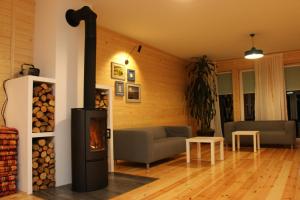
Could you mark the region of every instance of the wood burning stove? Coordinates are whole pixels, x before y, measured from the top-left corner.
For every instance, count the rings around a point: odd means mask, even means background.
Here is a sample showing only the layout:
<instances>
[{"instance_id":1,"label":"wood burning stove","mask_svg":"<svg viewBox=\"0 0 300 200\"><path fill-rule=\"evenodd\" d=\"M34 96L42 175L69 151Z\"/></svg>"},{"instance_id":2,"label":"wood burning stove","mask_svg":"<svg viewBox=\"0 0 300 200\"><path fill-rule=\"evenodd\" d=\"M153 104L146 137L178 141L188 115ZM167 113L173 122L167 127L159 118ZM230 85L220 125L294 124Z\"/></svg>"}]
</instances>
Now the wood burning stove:
<instances>
[{"instance_id":1,"label":"wood burning stove","mask_svg":"<svg viewBox=\"0 0 300 200\"><path fill-rule=\"evenodd\" d=\"M79 192L85 192L100 189L107 186L108 182L108 170L107 147L107 113L105 109L95 109L95 96L96 92L95 88L96 64L96 21L97 15L88 7L86 6L76 11L69 9L66 13L67 22L74 27L78 26L81 20L85 20L85 45L84 68L84 108L76 108L72 109L71 117L72 155L72 189Z\"/></svg>"},{"instance_id":2,"label":"wood burning stove","mask_svg":"<svg viewBox=\"0 0 300 200\"><path fill-rule=\"evenodd\" d=\"M104 187L108 185L108 180L107 149L107 126L106 122L107 118L106 110L92 110L76 108L72 110L72 176L72 180L73 190L81 192L90 191L96 190Z\"/></svg>"}]
</instances>

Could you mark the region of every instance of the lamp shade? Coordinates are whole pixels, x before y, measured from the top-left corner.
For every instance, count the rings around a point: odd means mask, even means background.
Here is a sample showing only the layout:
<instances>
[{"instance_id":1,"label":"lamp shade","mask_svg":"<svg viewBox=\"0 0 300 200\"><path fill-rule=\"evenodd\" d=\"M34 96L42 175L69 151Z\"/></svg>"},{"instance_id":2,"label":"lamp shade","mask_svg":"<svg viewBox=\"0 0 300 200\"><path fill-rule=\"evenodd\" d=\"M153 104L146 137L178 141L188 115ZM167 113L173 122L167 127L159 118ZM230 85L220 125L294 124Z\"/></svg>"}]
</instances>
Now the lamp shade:
<instances>
[{"instance_id":1,"label":"lamp shade","mask_svg":"<svg viewBox=\"0 0 300 200\"><path fill-rule=\"evenodd\" d=\"M246 51L245 52L244 57L247 59L255 59L262 58L264 55L262 50L258 49L257 49L254 47L253 46L250 50Z\"/></svg>"}]
</instances>

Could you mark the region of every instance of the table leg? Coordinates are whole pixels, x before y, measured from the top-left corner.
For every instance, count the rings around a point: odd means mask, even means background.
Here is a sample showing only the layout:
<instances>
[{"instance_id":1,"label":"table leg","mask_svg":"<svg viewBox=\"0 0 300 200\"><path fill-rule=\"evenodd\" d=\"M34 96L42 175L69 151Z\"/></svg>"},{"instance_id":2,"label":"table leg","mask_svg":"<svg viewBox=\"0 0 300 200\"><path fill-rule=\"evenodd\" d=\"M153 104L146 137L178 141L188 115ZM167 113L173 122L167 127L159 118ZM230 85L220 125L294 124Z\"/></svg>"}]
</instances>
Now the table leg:
<instances>
[{"instance_id":1,"label":"table leg","mask_svg":"<svg viewBox=\"0 0 300 200\"><path fill-rule=\"evenodd\" d=\"M254 134L253 137L253 144L254 152L257 152L256 142L257 138L256 139L256 134Z\"/></svg>"},{"instance_id":2,"label":"table leg","mask_svg":"<svg viewBox=\"0 0 300 200\"><path fill-rule=\"evenodd\" d=\"M215 143L213 142L211 142L211 165L214 165L215 163Z\"/></svg>"},{"instance_id":3,"label":"table leg","mask_svg":"<svg viewBox=\"0 0 300 200\"><path fill-rule=\"evenodd\" d=\"M240 150L240 135L237 135L237 149Z\"/></svg>"},{"instance_id":4,"label":"table leg","mask_svg":"<svg viewBox=\"0 0 300 200\"><path fill-rule=\"evenodd\" d=\"M235 151L235 134L232 134L232 151Z\"/></svg>"},{"instance_id":5,"label":"table leg","mask_svg":"<svg viewBox=\"0 0 300 200\"><path fill-rule=\"evenodd\" d=\"M190 145L189 141L186 141L186 162L189 163L190 163Z\"/></svg>"},{"instance_id":6,"label":"table leg","mask_svg":"<svg viewBox=\"0 0 300 200\"><path fill-rule=\"evenodd\" d=\"M256 136L257 138L257 148L260 149L260 133L258 132Z\"/></svg>"},{"instance_id":7,"label":"table leg","mask_svg":"<svg viewBox=\"0 0 300 200\"><path fill-rule=\"evenodd\" d=\"M224 160L224 142L222 141L220 141L220 160Z\"/></svg>"},{"instance_id":8,"label":"table leg","mask_svg":"<svg viewBox=\"0 0 300 200\"><path fill-rule=\"evenodd\" d=\"M197 158L200 159L201 159L201 144L199 141L197 144Z\"/></svg>"}]
</instances>

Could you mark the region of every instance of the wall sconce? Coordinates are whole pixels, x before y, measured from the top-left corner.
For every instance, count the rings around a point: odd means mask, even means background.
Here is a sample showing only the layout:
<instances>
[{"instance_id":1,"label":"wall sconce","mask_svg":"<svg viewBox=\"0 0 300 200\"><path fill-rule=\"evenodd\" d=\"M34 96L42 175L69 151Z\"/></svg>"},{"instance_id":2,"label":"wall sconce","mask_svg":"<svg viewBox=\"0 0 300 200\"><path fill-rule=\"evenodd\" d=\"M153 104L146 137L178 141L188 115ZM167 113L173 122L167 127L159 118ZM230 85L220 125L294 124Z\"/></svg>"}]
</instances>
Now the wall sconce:
<instances>
[{"instance_id":1,"label":"wall sconce","mask_svg":"<svg viewBox=\"0 0 300 200\"><path fill-rule=\"evenodd\" d=\"M138 45L138 46L133 47L128 56L127 55L127 59L125 61L125 65L128 65L129 63L129 59L128 61L129 55L131 55L133 51L137 48L137 52L140 53L142 49L142 45Z\"/></svg>"}]
</instances>

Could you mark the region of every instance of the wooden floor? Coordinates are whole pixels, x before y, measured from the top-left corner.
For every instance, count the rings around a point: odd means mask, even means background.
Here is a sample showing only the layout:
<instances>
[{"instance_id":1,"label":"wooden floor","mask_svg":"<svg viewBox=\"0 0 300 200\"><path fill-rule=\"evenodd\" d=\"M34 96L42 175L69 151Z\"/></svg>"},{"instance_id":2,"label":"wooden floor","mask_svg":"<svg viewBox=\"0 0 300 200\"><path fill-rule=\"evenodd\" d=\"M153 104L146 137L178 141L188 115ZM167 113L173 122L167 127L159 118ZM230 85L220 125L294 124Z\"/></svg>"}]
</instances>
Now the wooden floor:
<instances>
[{"instance_id":1,"label":"wooden floor","mask_svg":"<svg viewBox=\"0 0 300 200\"><path fill-rule=\"evenodd\" d=\"M300 148L293 149L287 148L263 148L257 153L253 153L251 148L242 148L240 152L233 152L229 149L225 149L225 161L217 161L215 166L211 166L209 161L210 155L208 146L202 147L202 158L206 161L200 161L196 159L196 149L193 145L192 152L191 163L187 165L184 153L175 159L155 164L148 170L144 166L125 162L117 163L116 171L129 174L159 178L158 180L114 198L115 200L152 199L188 199L251 199L260 200L267 199L271 200L282 199L289 199L300 200ZM3 199L16 200L14 199L34 200L39 199L32 196L28 196L22 193L19 193Z\"/></svg>"}]
</instances>

